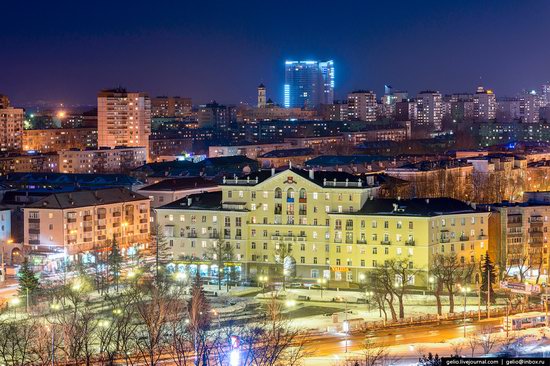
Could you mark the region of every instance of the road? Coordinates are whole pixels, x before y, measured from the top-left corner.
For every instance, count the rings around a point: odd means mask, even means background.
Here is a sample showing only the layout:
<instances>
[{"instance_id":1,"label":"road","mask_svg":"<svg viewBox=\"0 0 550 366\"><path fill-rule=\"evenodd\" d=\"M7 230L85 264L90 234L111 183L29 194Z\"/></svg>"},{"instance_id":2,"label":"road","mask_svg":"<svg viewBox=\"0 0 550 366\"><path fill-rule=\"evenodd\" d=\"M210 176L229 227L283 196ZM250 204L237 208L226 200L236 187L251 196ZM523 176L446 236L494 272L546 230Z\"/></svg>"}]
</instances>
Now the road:
<instances>
[{"instance_id":1,"label":"road","mask_svg":"<svg viewBox=\"0 0 550 366\"><path fill-rule=\"evenodd\" d=\"M347 346L348 352L356 351L360 351L364 340L368 339L378 346L414 345L421 343L437 343L452 339L463 337L463 325L459 322L457 323L449 323L438 325L415 326L370 332L365 334L352 334L347 337ZM313 353L318 357L329 356L336 354L342 354L346 352L346 338L345 334L328 334L309 339L307 346L307 350ZM466 328L467 334L479 331L486 327L496 327L502 324L502 318L497 318L473 323L467 323Z\"/></svg>"}]
</instances>

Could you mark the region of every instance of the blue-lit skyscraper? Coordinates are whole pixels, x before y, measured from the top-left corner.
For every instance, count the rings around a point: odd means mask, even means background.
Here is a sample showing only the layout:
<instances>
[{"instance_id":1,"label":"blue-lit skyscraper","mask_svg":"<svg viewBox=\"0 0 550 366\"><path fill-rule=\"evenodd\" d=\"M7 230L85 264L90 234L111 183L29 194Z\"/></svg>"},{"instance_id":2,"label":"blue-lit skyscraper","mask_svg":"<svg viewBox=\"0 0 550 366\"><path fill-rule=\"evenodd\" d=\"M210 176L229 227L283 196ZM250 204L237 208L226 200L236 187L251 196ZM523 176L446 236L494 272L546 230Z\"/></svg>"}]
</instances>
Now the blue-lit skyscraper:
<instances>
[{"instance_id":1,"label":"blue-lit skyscraper","mask_svg":"<svg viewBox=\"0 0 550 366\"><path fill-rule=\"evenodd\" d=\"M334 99L334 65L332 60L326 61L313 61L286 61L285 64L284 106L288 108L304 108L311 109L315 108L321 104L332 104Z\"/></svg>"}]
</instances>

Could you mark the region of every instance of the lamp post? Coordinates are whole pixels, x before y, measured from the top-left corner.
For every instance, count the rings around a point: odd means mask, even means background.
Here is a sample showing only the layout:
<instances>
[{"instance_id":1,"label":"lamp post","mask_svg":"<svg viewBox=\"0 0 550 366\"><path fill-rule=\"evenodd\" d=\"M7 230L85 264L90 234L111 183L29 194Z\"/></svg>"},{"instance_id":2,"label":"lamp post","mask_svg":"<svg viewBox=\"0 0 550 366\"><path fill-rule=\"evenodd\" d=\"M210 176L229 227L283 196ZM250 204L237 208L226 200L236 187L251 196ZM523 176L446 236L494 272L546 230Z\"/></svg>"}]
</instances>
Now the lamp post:
<instances>
[{"instance_id":1,"label":"lamp post","mask_svg":"<svg viewBox=\"0 0 550 366\"><path fill-rule=\"evenodd\" d=\"M17 297L16 297L11 300L11 305L13 306L14 310L14 317L16 320L17 316L17 306L20 304L21 300Z\"/></svg>"},{"instance_id":2,"label":"lamp post","mask_svg":"<svg viewBox=\"0 0 550 366\"><path fill-rule=\"evenodd\" d=\"M265 293L265 287L268 280L268 276L262 275L260 275L258 279L262 286L262 295L266 294Z\"/></svg>"},{"instance_id":3,"label":"lamp post","mask_svg":"<svg viewBox=\"0 0 550 366\"><path fill-rule=\"evenodd\" d=\"M429 282L429 287L430 291L434 291L434 287L435 279L433 276L430 276L428 280Z\"/></svg>"},{"instance_id":4,"label":"lamp post","mask_svg":"<svg viewBox=\"0 0 550 366\"><path fill-rule=\"evenodd\" d=\"M51 366L55 366L55 332L52 324L50 327L51 335ZM52 312L54 312L61 309L61 307L62 307L60 303L53 303L49 306L52 310Z\"/></svg>"},{"instance_id":5,"label":"lamp post","mask_svg":"<svg viewBox=\"0 0 550 366\"><path fill-rule=\"evenodd\" d=\"M320 294L322 300L323 298L323 285L327 283L327 282L326 278L320 278L316 280L320 287Z\"/></svg>"},{"instance_id":6,"label":"lamp post","mask_svg":"<svg viewBox=\"0 0 550 366\"><path fill-rule=\"evenodd\" d=\"M471 290L467 287L462 287L461 290L463 294L464 301L463 320L463 333L464 339L466 336L466 294Z\"/></svg>"}]
</instances>

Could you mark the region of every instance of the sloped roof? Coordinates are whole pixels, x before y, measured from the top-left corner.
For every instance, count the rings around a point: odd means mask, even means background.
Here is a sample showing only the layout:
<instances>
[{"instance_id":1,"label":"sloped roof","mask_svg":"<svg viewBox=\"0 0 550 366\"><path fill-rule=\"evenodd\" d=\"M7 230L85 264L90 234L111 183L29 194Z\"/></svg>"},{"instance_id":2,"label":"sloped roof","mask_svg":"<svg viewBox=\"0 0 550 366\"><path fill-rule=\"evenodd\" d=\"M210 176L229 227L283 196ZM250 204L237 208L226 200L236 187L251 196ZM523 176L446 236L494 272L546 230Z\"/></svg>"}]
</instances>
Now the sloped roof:
<instances>
[{"instance_id":1,"label":"sloped roof","mask_svg":"<svg viewBox=\"0 0 550 366\"><path fill-rule=\"evenodd\" d=\"M29 208L62 209L93 206L98 205L110 204L146 200L150 199L125 188L110 188L108 189L104 189L92 191L84 191L60 193L53 194L27 206Z\"/></svg>"},{"instance_id":2,"label":"sloped roof","mask_svg":"<svg viewBox=\"0 0 550 366\"><path fill-rule=\"evenodd\" d=\"M189 189L201 188L205 188L216 187L218 184L213 181L199 177L184 177L180 178L174 178L166 179L154 184L139 189L139 191L177 191Z\"/></svg>"},{"instance_id":3,"label":"sloped roof","mask_svg":"<svg viewBox=\"0 0 550 366\"><path fill-rule=\"evenodd\" d=\"M361 209L351 214L364 215L383 215L406 216L433 216L453 214L464 213L473 213L477 211L465 202L450 198L417 198L415 199L400 200L396 199L377 199L367 200Z\"/></svg>"}]
</instances>

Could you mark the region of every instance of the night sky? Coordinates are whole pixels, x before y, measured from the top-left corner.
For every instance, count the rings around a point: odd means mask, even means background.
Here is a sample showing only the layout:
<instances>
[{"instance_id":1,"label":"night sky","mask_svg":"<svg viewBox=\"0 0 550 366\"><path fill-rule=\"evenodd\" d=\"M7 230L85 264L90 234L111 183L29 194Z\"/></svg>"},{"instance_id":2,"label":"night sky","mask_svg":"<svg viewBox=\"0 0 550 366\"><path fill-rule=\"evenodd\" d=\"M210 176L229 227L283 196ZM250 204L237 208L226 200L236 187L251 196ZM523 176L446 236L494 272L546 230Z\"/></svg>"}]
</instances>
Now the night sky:
<instances>
[{"instance_id":1,"label":"night sky","mask_svg":"<svg viewBox=\"0 0 550 366\"><path fill-rule=\"evenodd\" d=\"M4 1L0 8L0 93L7 94L15 104L34 103L41 100L71 104L95 104L97 90L120 85L157 95L191 96L196 104L213 99L226 103L255 100L256 87L261 81L268 87L268 97L281 103L285 59L334 59L336 70L336 96L341 98L352 89L373 89L381 95L384 83L415 93L422 89L437 89L443 92L473 91L480 83L495 90L497 96L514 95L521 89L539 88L541 83L550 79L550 0L442 1L211 1L57 1Z\"/></svg>"}]
</instances>

